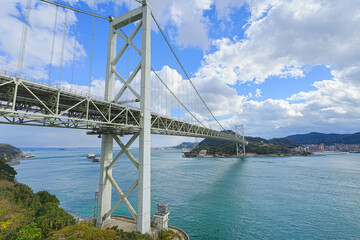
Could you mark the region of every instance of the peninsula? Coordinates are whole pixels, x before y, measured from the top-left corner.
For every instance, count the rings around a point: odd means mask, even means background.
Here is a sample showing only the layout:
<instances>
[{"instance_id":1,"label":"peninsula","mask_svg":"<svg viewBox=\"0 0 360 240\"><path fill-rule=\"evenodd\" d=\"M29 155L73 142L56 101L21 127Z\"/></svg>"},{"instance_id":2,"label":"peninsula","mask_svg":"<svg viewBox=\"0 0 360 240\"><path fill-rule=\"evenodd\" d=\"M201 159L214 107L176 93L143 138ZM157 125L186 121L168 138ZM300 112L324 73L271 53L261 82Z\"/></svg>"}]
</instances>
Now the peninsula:
<instances>
[{"instance_id":1,"label":"peninsula","mask_svg":"<svg viewBox=\"0 0 360 240\"><path fill-rule=\"evenodd\" d=\"M246 156L250 157L263 156L305 156L314 155L314 152L325 151L359 152L360 152L360 133L348 134L328 134L313 132L306 134L301 134L291 135L284 138L273 138L268 140L260 137L245 137L247 145L246 146ZM221 140L205 139L198 144L186 142L180 144L176 146L171 147L171 149L182 149L184 153L184 157L232 157L236 156L236 147L235 143ZM232 130L227 132L235 134Z\"/></svg>"},{"instance_id":2,"label":"peninsula","mask_svg":"<svg viewBox=\"0 0 360 240\"><path fill-rule=\"evenodd\" d=\"M294 151L295 148L301 146L292 141L284 138L280 138L269 140L263 138L257 137L246 137L246 143L247 141L246 150L246 155L251 157L258 156L284 156L305 155L309 155L311 154L303 151ZM236 156L236 143L221 140L205 139L199 143L197 147L193 148L190 150L184 151L184 157L232 157Z\"/></svg>"},{"instance_id":3,"label":"peninsula","mask_svg":"<svg viewBox=\"0 0 360 240\"><path fill-rule=\"evenodd\" d=\"M33 158L37 157L33 154L32 153L28 154L17 148L9 144L0 143L0 158L4 160L7 164L12 165L20 164L20 159L25 159Z\"/></svg>"}]
</instances>

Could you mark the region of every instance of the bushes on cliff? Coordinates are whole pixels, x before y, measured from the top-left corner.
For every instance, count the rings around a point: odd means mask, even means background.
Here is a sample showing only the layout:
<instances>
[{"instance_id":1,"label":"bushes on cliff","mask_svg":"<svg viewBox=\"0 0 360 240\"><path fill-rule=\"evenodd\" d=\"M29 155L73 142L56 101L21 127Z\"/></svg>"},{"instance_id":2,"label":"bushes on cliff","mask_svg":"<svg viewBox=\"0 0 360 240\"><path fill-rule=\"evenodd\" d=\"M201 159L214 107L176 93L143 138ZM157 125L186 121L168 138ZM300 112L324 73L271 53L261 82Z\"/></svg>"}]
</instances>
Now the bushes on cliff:
<instances>
[{"instance_id":1,"label":"bushes on cliff","mask_svg":"<svg viewBox=\"0 0 360 240\"><path fill-rule=\"evenodd\" d=\"M41 191L35 194L30 187L20 183L13 182L16 172L12 167L0 160L0 239L9 240L31 240L54 239L84 239L125 240L153 240L150 235L133 232L128 233L117 229L107 229L103 230L99 228L95 228L86 224L77 224L74 218L59 207L60 202L55 195L50 194L46 191Z\"/></svg>"},{"instance_id":2,"label":"bushes on cliff","mask_svg":"<svg viewBox=\"0 0 360 240\"><path fill-rule=\"evenodd\" d=\"M40 191L35 194L39 197L39 199L41 204L50 203L54 203L58 205L60 204L60 202L58 198L54 195L49 193L50 192L44 191Z\"/></svg>"},{"instance_id":3,"label":"bushes on cliff","mask_svg":"<svg viewBox=\"0 0 360 240\"><path fill-rule=\"evenodd\" d=\"M13 167L12 167L5 163L5 162L1 157L0 160L0 179L5 179L10 181L14 181L15 177L16 173L17 174Z\"/></svg>"},{"instance_id":4,"label":"bushes on cliff","mask_svg":"<svg viewBox=\"0 0 360 240\"><path fill-rule=\"evenodd\" d=\"M23 240L38 240L43 238L41 233L41 229L36 225L37 224L33 222L21 228L13 235L14 238L12 239ZM9 239L11 238L13 237L9 237Z\"/></svg>"},{"instance_id":5,"label":"bushes on cliff","mask_svg":"<svg viewBox=\"0 0 360 240\"><path fill-rule=\"evenodd\" d=\"M67 227L53 233L49 238L51 240L56 240L60 239L67 240L73 239L82 240L94 239L99 240L155 240L148 234L142 234L138 232L127 232L118 229L114 227L110 229L106 229L94 228L88 224L82 223L83 224L78 224Z\"/></svg>"},{"instance_id":6,"label":"bushes on cliff","mask_svg":"<svg viewBox=\"0 0 360 240\"><path fill-rule=\"evenodd\" d=\"M53 231L59 230L67 226L73 225L76 223L75 219L56 204L57 203L47 202L49 203L42 204L38 211L35 222L36 222L38 227L40 227L43 236L47 236Z\"/></svg>"},{"instance_id":7,"label":"bushes on cliff","mask_svg":"<svg viewBox=\"0 0 360 240\"><path fill-rule=\"evenodd\" d=\"M77 225L69 226L58 231L53 233L49 238L50 240L65 239L63 240L71 239L75 239L82 240L89 239L110 240L118 240L120 239L118 235L117 231L116 231L112 229L106 229L102 230L99 228L94 228L86 224L75 224Z\"/></svg>"},{"instance_id":8,"label":"bushes on cliff","mask_svg":"<svg viewBox=\"0 0 360 240\"><path fill-rule=\"evenodd\" d=\"M20 183L15 183L7 180L11 179L14 180L16 172L12 167L4 163L0 167L1 176L6 176L0 179L0 239L40 239L47 238L50 233L65 227L76 223L75 219L61 208L59 206L60 201L53 195L45 191L41 191L35 194L30 187Z\"/></svg>"}]
</instances>

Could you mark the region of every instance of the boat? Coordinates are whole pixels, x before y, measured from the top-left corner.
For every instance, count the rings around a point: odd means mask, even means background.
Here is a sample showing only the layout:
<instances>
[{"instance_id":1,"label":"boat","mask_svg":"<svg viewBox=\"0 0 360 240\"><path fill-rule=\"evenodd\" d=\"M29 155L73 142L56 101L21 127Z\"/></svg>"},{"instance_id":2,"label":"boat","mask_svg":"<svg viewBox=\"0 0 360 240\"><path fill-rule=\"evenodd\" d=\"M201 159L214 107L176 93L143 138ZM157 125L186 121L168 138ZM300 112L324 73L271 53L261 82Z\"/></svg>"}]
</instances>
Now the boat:
<instances>
[{"instance_id":1,"label":"boat","mask_svg":"<svg viewBox=\"0 0 360 240\"><path fill-rule=\"evenodd\" d=\"M182 148L182 153L186 153L191 152L192 149L190 148Z\"/></svg>"},{"instance_id":2,"label":"boat","mask_svg":"<svg viewBox=\"0 0 360 240\"><path fill-rule=\"evenodd\" d=\"M100 158L101 160L100 156L96 156L96 154L94 153L89 153L86 157L88 161L95 162L100 162Z\"/></svg>"}]
</instances>

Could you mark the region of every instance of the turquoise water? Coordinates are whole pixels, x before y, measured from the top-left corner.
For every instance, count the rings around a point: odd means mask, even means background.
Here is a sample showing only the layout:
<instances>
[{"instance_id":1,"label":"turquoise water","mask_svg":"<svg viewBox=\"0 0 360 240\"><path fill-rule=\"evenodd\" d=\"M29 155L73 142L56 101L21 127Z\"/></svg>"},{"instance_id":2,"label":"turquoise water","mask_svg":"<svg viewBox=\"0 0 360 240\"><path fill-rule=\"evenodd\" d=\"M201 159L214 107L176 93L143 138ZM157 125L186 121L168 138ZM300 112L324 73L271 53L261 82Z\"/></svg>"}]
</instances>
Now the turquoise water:
<instances>
[{"instance_id":1,"label":"turquoise water","mask_svg":"<svg viewBox=\"0 0 360 240\"><path fill-rule=\"evenodd\" d=\"M181 158L181 152L172 150L152 150L152 198L153 214L156 210L156 202L163 201L170 204L170 224L181 228L187 232L192 239L345 239L360 239L360 154L339 154L331 153L326 156L308 157L256 158L239 159L233 158ZM90 152L100 153L100 149L67 149L63 151L55 149L22 149L34 153L39 158L22 160L20 165L15 166L17 173L17 180L30 186L34 191L47 190L59 198L62 206L66 211L85 217L93 215L94 207L94 193L97 187L99 164L87 161L84 157ZM113 169L113 176L125 193L136 179L136 169L128 159L122 158ZM116 213L131 216L122 204ZM129 196L130 201L136 208L136 191ZM113 199L114 203L118 198L114 190ZM137 150L133 151L137 158Z\"/></svg>"}]
</instances>

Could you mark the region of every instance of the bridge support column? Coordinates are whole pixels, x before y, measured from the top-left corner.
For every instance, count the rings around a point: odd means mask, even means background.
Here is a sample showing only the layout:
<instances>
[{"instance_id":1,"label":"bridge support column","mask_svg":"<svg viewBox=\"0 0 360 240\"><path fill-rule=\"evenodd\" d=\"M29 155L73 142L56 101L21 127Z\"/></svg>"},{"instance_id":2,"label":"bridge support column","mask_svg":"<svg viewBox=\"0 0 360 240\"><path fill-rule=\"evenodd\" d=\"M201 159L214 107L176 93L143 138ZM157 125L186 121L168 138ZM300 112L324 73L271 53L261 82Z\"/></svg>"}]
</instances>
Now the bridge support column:
<instances>
[{"instance_id":1,"label":"bridge support column","mask_svg":"<svg viewBox=\"0 0 360 240\"><path fill-rule=\"evenodd\" d=\"M111 193L112 187L108 177L112 175L112 168L108 169L109 164L113 161L113 138L111 134L102 134L101 157L100 171L99 182L99 193L97 207L97 211L96 224L98 227L103 226L106 222L110 220L110 216L106 216L106 212L107 214L111 208ZM113 101L115 94L115 75L112 71L112 62L116 56L117 38L116 33L113 28L112 23L110 22L108 42L107 63L106 71L105 92L104 98L108 101Z\"/></svg>"},{"instance_id":2,"label":"bridge support column","mask_svg":"<svg viewBox=\"0 0 360 240\"><path fill-rule=\"evenodd\" d=\"M112 176L112 168L108 169L108 165L112 162L113 158L113 136L105 133L102 137L101 156L100 172L99 183L99 194L97 206L97 216L96 220L97 226L100 226L107 223L110 219L110 216L105 217L105 215L111 208L111 197L112 187L110 182L108 179L108 175Z\"/></svg>"},{"instance_id":3,"label":"bridge support column","mask_svg":"<svg viewBox=\"0 0 360 240\"><path fill-rule=\"evenodd\" d=\"M123 95L126 90L130 90L140 103L140 119L139 123L140 131L134 134L127 144L123 144L121 140L116 135L112 135L103 134L102 153L102 158L100 174L98 212L97 216L98 226L102 226L121 203L124 203L137 223L137 231L148 234L151 230L151 131L151 99L150 95L151 91L151 7L147 0L144 0L142 6L131 11L119 17L111 19L110 23L108 49L105 93L105 100L117 103ZM138 178L130 188L124 193L115 181L111 173L111 169L123 154L126 154L138 170ZM122 56L129 46L133 48L141 56L141 60L128 79L124 79L117 70L116 66ZM138 186L138 208L136 212L126 197ZM139 163L133 156L128 149L133 142L139 136ZM130 84L141 69L141 84L140 95ZM139 21L130 36L126 36L120 28L138 21ZM142 26L142 44L141 51L132 41L139 31ZM118 202L111 206L111 185L121 197ZM112 157L113 145L113 138L122 149L114 159ZM124 84L119 92L115 95L115 75ZM126 42L117 54L117 50L116 52L117 36Z\"/></svg>"},{"instance_id":4,"label":"bridge support column","mask_svg":"<svg viewBox=\"0 0 360 240\"><path fill-rule=\"evenodd\" d=\"M142 233L150 232L151 228L150 220L151 216L151 141L151 100L150 96L151 88L151 9L148 3L143 7L142 20L142 49L141 72L141 91L140 108L142 116L141 119L141 123L139 147L139 163L138 178L139 182L138 189L138 213L137 230Z\"/></svg>"},{"instance_id":5,"label":"bridge support column","mask_svg":"<svg viewBox=\"0 0 360 240\"><path fill-rule=\"evenodd\" d=\"M242 140L242 142L236 142L236 148L237 156L245 156L246 154L245 150L246 144L244 133L244 130L243 125L235 125L235 130L236 138Z\"/></svg>"}]
</instances>

